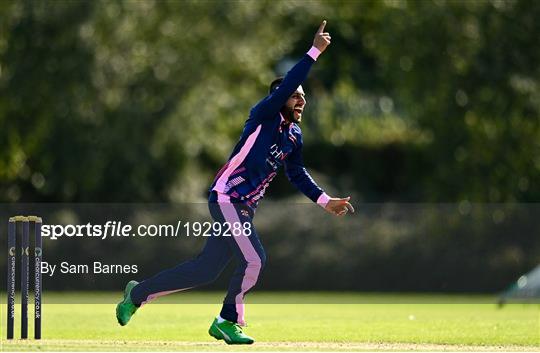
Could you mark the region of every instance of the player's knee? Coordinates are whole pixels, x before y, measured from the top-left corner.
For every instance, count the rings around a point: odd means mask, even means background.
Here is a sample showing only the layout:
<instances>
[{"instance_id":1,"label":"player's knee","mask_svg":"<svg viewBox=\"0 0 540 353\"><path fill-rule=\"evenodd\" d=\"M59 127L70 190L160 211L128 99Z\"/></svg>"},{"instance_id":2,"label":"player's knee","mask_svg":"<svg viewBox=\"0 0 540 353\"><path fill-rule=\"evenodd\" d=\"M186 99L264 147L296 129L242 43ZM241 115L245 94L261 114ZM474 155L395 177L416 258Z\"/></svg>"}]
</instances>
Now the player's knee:
<instances>
[{"instance_id":1,"label":"player's knee","mask_svg":"<svg viewBox=\"0 0 540 353\"><path fill-rule=\"evenodd\" d=\"M253 272L261 272L264 267L266 263L266 255L263 253L259 253L257 258L247 260L247 268L251 270Z\"/></svg>"},{"instance_id":2,"label":"player's knee","mask_svg":"<svg viewBox=\"0 0 540 353\"><path fill-rule=\"evenodd\" d=\"M264 251L260 253L259 254L260 261L261 267L260 271L261 270L264 269L264 268L266 264L266 255Z\"/></svg>"}]
</instances>

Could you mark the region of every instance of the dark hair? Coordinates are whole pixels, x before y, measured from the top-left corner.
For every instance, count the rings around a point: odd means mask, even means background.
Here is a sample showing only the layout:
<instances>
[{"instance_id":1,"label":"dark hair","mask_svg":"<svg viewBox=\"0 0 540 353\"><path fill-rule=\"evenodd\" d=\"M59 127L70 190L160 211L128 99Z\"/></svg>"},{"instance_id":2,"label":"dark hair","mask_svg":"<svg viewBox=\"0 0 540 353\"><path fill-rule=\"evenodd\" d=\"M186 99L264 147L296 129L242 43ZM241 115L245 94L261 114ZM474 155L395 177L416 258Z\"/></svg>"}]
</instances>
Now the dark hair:
<instances>
[{"instance_id":1,"label":"dark hair","mask_svg":"<svg viewBox=\"0 0 540 353\"><path fill-rule=\"evenodd\" d=\"M284 77L276 77L271 83L269 89L269 94L270 94L281 84L284 79Z\"/></svg>"}]
</instances>

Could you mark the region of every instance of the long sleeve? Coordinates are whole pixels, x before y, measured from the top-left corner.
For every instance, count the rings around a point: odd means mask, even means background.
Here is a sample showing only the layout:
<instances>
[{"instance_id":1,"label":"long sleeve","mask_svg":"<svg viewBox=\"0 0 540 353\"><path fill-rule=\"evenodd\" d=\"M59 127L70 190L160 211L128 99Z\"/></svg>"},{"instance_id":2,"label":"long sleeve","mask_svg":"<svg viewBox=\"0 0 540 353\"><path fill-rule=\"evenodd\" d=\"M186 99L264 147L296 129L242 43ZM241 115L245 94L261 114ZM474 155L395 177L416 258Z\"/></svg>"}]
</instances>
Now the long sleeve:
<instances>
[{"instance_id":1,"label":"long sleeve","mask_svg":"<svg viewBox=\"0 0 540 353\"><path fill-rule=\"evenodd\" d=\"M307 77L311 67L320 53L316 48L312 47L303 57L300 61L291 68L285 76L283 81L276 90L255 105L251 110L250 117L257 120L268 119L272 119L276 117L278 113L290 96L291 96Z\"/></svg>"},{"instance_id":2,"label":"long sleeve","mask_svg":"<svg viewBox=\"0 0 540 353\"><path fill-rule=\"evenodd\" d=\"M295 186L300 191L313 201L320 204L322 195L326 196L323 190L317 185L304 166L301 153L301 144L285 159L285 171L288 178Z\"/></svg>"}]
</instances>

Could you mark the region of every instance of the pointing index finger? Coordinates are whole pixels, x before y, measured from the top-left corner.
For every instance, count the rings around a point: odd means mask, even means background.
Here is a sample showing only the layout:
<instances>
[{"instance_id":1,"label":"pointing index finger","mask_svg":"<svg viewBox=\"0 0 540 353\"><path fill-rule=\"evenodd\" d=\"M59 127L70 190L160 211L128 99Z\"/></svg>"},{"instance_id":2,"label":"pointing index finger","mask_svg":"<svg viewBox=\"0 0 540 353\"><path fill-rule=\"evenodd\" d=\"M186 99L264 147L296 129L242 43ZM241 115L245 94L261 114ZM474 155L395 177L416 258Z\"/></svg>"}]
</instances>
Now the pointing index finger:
<instances>
[{"instance_id":1,"label":"pointing index finger","mask_svg":"<svg viewBox=\"0 0 540 353\"><path fill-rule=\"evenodd\" d=\"M325 21L324 19L320 26L317 32L318 33L323 33L326 23L326 19Z\"/></svg>"}]
</instances>

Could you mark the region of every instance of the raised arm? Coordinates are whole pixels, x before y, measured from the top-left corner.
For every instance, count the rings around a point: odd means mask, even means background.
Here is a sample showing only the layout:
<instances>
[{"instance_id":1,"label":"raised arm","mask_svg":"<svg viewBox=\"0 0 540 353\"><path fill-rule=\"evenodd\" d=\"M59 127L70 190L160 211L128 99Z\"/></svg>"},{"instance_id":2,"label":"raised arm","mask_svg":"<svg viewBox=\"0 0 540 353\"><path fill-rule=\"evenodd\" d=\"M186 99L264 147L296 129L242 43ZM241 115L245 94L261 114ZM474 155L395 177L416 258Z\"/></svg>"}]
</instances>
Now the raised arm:
<instances>
[{"instance_id":1,"label":"raised arm","mask_svg":"<svg viewBox=\"0 0 540 353\"><path fill-rule=\"evenodd\" d=\"M306 78L312 65L317 59L320 54L325 51L331 40L329 33L323 31L327 21L323 21L315 34L313 45L309 51L304 55L302 59L289 70L281 84L265 98L252 108L250 116L256 119L270 119L274 118L286 102L289 97L293 94Z\"/></svg>"}]
</instances>

